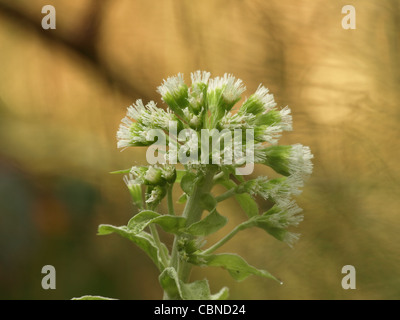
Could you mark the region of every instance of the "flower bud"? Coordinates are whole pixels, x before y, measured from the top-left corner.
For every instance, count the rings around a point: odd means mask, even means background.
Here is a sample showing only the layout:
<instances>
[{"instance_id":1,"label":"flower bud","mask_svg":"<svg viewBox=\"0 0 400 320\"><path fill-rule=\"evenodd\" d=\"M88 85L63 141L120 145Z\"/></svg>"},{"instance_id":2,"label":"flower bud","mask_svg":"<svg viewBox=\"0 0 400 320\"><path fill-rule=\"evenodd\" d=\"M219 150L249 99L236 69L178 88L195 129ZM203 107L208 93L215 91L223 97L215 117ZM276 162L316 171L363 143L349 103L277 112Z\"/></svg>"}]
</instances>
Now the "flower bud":
<instances>
[{"instance_id":1,"label":"flower bud","mask_svg":"<svg viewBox=\"0 0 400 320\"><path fill-rule=\"evenodd\" d=\"M260 115L272 109L277 105L272 94L269 94L269 90L261 85L260 85L254 94L249 97L243 104L239 109L238 113L250 113L256 115Z\"/></svg>"},{"instance_id":2,"label":"flower bud","mask_svg":"<svg viewBox=\"0 0 400 320\"><path fill-rule=\"evenodd\" d=\"M123 179L127 186L132 197L134 203L138 208L143 209L142 196L142 192L141 185L137 183L136 182L133 175L129 173L129 176L125 175Z\"/></svg>"},{"instance_id":3,"label":"flower bud","mask_svg":"<svg viewBox=\"0 0 400 320\"><path fill-rule=\"evenodd\" d=\"M149 186L146 193L146 203L149 205L150 209L154 209L161 201L165 196L166 194L166 188L162 186L158 185L154 186Z\"/></svg>"},{"instance_id":4,"label":"flower bud","mask_svg":"<svg viewBox=\"0 0 400 320\"><path fill-rule=\"evenodd\" d=\"M177 174L176 173L176 169L174 166L170 165L165 165L165 166L161 168L162 176L169 184L173 184L175 182Z\"/></svg>"},{"instance_id":5,"label":"flower bud","mask_svg":"<svg viewBox=\"0 0 400 320\"><path fill-rule=\"evenodd\" d=\"M216 123L225 115L225 113L231 110L235 103L239 101L243 92L247 89L242 85L242 80L238 79L237 80L231 75L225 73L224 77L217 77L213 79L209 80L209 83L207 91L207 98L208 104L211 114L210 127L215 127Z\"/></svg>"},{"instance_id":6,"label":"flower bud","mask_svg":"<svg viewBox=\"0 0 400 320\"><path fill-rule=\"evenodd\" d=\"M294 175L298 175L301 177L305 177L311 174L313 166L311 160L313 156L310 151L309 147L298 144L289 146L271 146L267 148L263 149L256 150L256 158L262 161L258 161L265 164L269 166L279 173L285 176Z\"/></svg>"},{"instance_id":7,"label":"flower bud","mask_svg":"<svg viewBox=\"0 0 400 320\"><path fill-rule=\"evenodd\" d=\"M180 73L176 76L167 78L167 80L164 80L163 85L159 86L157 91L161 94L163 100L177 115L182 116L183 112L182 110L188 106L188 88L183 79L183 75Z\"/></svg>"}]
</instances>

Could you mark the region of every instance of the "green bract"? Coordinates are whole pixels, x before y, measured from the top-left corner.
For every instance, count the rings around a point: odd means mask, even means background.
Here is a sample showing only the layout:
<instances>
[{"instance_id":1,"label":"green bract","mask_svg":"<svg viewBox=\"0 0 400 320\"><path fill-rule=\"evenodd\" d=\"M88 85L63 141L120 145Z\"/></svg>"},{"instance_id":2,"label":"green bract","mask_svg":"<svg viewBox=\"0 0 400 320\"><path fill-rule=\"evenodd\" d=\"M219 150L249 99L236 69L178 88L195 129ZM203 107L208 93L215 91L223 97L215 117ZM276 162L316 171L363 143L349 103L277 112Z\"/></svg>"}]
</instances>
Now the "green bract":
<instances>
[{"instance_id":1,"label":"green bract","mask_svg":"<svg viewBox=\"0 0 400 320\"><path fill-rule=\"evenodd\" d=\"M251 228L261 228L273 237L292 246L299 235L290 231L302 221L303 216L293 197L300 194L305 181L312 171L312 155L309 148L300 144L288 145L276 145L283 132L292 130L292 118L288 106L279 110L272 94L262 85L239 106L235 108L245 90L242 81L229 74L211 79L209 72L197 71L191 74L192 85L186 85L182 74L167 78L157 89L166 105L164 110L151 101L146 105L140 100L128 108L127 116L123 119L117 134L119 148L151 145L156 141L152 128L162 132L157 141L165 139L165 149L159 149L165 162L144 166L135 166L130 169L113 172L126 174L124 179L135 205L139 210L125 226L99 225L99 235L118 234L130 240L142 249L152 260L160 272L159 280L165 299L227 299L229 290L225 288L211 295L207 279L190 282L190 271L193 266L224 268L236 280L241 281L252 275L277 280L273 275L250 265L241 257L233 253L214 253L239 232ZM242 222L227 232L225 228L229 217L229 212L222 213L218 208L219 203L231 197L235 198L244 213ZM282 176L271 179L265 176L248 179L240 175L247 166L255 164L267 166ZM174 236L174 244L165 245L160 238L157 227ZM272 207L264 213L260 212L255 196L272 202ZM219 241L205 247L205 238L214 233L221 236ZM174 200L172 191L175 185L175 190L179 187L183 193L179 198ZM185 170L177 170L171 160L178 158ZM213 188L219 184L227 190L221 194L214 194ZM183 212L176 212L174 206L176 202L186 205ZM81 299L105 299L97 296L86 296ZM166 210L159 206L162 201L166 201ZM182 162L182 157L191 161ZM203 136L205 129L209 135Z\"/></svg>"}]
</instances>

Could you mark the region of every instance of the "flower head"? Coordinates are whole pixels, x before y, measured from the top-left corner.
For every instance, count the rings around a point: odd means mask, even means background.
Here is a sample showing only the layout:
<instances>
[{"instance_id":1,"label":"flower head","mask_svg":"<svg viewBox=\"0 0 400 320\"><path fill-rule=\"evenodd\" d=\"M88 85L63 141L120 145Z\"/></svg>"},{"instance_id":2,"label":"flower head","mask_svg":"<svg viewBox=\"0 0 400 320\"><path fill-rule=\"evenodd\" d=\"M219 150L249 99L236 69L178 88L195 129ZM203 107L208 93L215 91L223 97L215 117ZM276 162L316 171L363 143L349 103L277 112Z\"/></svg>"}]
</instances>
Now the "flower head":
<instances>
[{"instance_id":1,"label":"flower head","mask_svg":"<svg viewBox=\"0 0 400 320\"><path fill-rule=\"evenodd\" d=\"M118 148L132 146L146 146L151 145L155 140L151 138L149 130L152 129L159 129L168 130L170 120L171 121L176 121L180 124L178 119L168 108L166 111L157 107L155 102L151 101L145 106L140 98L136 103L128 107L126 117L124 117L117 133L118 143Z\"/></svg>"},{"instance_id":2,"label":"flower head","mask_svg":"<svg viewBox=\"0 0 400 320\"><path fill-rule=\"evenodd\" d=\"M183 75L179 72L177 76L170 77L165 80L162 85L157 88L157 90L160 94L162 96L162 100L178 115L182 115L182 111L188 104L188 87L184 82Z\"/></svg>"},{"instance_id":3,"label":"flower head","mask_svg":"<svg viewBox=\"0 0 400 320\"><path fill-rule=\"evenodd\" d=\"M312 171L313 166L311 160L313 156L310 151L309 147L298 144L287 146L271 146L264 149L256 150L257 154L257 158L262 159L261 163L265 164L269 166L279 173L285 176L294 175L298 175L302 177L306 177L310 175Z\"/></svg>"},{"instance_id":4,"label":"flower head","mask_svg":"<svg viewBox=\"0 0 400 320\"><path fill-rule=\"evenodd\" d=\"M260 115L267 112L272 109L277 105L272 94L269 94L269 90L263 86L260 85L254 94L249 97L243 104L240 108L238 112L241 113L250 113L256 115Z\"/></svg>"}]
</instances>

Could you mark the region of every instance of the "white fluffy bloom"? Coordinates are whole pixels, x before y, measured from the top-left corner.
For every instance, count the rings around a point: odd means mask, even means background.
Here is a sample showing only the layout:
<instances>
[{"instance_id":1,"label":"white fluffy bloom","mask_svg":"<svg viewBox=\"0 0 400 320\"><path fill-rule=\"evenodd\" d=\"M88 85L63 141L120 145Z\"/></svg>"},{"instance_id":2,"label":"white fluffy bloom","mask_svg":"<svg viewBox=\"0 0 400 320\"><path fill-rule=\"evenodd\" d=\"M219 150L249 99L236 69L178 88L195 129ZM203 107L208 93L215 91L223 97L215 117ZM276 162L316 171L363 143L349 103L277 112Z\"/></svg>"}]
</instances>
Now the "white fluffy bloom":
<instances>
[{"instance_id":1,"label":"white fluffy bloom","mask_svg":"<svg viewBox=\"0 0 400 320\"><path fill-rule=\"evenodd\" d=\"M132 105L127 108L127 115L122 120L117 135L118 142L117 144L118 148L128 147L136 144L140 144L144 145L148 144L151 139L151 135L148 129L163 129L168 130L169 122L178 120L176 117L168 108L167 111L157 107L155 102L151 101L144 107L142 100L138 99L135 104Z\"/></svg>"},{"instance_id":2,"label":"white fluffy bloom","mask_svg":"<svg viewBox=\"0 0 400 320\"><path fill-rule=\"evenodd\" d=\"M286 200L288 201L281 202L278 206L278 210L271 214L265 216L268 220L271 226L278 228L286 228L292 226L297 226L304 219L303 215L299 214L303 210L295 203L297 202L293 201Z\"/></svg>"},{"instance_id":3,"label":"white fluffy bloom","mask_svg":"<svg viewBox=\"0 0 400 320\"><path fill-rule=\"evenodd\" d=\"M292 123L291 109L287 106L285 107L279 111L280 117L280 121L278 124L284 132L285 131L291 131L293 130Z\"/></svg>"},{"instance_id":4,"label":"white fluffy bloom","mask_svg":"<svg viewBox=\"0 0 400 320\"><path fill-rule=\"evenodd\" d=\"M137 144L144 144L148 143L148 129L142 125L133 121L127 117L123 118L119 128L117 132L117 148L125 148Z\"/></svg>"},{"instance_id":5,"label":"white fluffy bloom","mask_svg":"<svg viewBox=\"0 0 400 320\"><path fill-rule=\"evenodd\" d=\"M291 151L288 158L288 162L289 172L293 175L299 175L303 177L308 176L312 173L313 167L311 160L313 156L308 146L304 146L300 144L292 145Z\"/></svg>"},{"instance_id":6,"label":"white fluffy bloom","mask_svg":"<svg viewBox=\"0 0 400 320\"><path fill-rule=\"evenodd\" d=\"M269 143L273 145L277 144L278 141L281 136L282 133L282 129L280 125L273 125L269 126L261 126L255 129L256 137L259 140L261 140Z\"/></svg>"},{"instance_id":7,"label":"white fluffy bloom","mask_svg":"<svg viewBox=\"0 0 400 320\"><path fill-rule=\"evenodd\" d=\"M212 94L214 92L221 91L223 99L230 103L235 102L239 99L241 95L246 89L241 79L237 79L232 75L225 73L223 77L218 77L209 80L208 94Z\"/></svg>"},{"instance_id":8,"label":"white fluffy bloom","mask_svg":"<svg viewBox=\"0 0 400 320\"><path fill-rule=\"evenodd\" d=\"M173 96L179 94L182 89L185 85L183 75L184 74L178 73L177 76L169 77L165 80L164 81L161 86L158 87L157 90L161 95L163 98L167 95L170 94Z\"/></svg>"},{"instance_id":9,"label":"white fluffy bloom","mask_svg":"<svg viewBox=\"0 0 400 320\"><path fill-rule=\"evenodd\" d=\"M277 105L274 99L274 98L273 94L270 94L268 88L266 88L260 84L253 96L256 99L261 102L264 108L264 113L269 111L270 110L271 110Z\"/></svg>"},{"instance_id":10,"label":"white fluffy bloom","mask_svg":"<svg viewBox=\"0 0 400 320\"><path fill-rule=\"evenodd\" d=\"M191 73L191 77L192 83L193 86L197 86L199 84L208 84L208 81L210 77L210 72L202 71L198 70L198 71Z\"/></svg>"},{"instance_id":11,"label":"white fluffy bloom","mask_svg":"<svg viewBox=\"0 0 400 320\"><path fill-rule=\"evenodd\" d=\"M219 122L220 127L224 129L234 130L235 129L242 129L253 128L253 124L252 123L256 117L254 114L247 113L241 114L237 113L233 114L231 112L227 112L221 119Z\"/></svg>"}]
</instances>

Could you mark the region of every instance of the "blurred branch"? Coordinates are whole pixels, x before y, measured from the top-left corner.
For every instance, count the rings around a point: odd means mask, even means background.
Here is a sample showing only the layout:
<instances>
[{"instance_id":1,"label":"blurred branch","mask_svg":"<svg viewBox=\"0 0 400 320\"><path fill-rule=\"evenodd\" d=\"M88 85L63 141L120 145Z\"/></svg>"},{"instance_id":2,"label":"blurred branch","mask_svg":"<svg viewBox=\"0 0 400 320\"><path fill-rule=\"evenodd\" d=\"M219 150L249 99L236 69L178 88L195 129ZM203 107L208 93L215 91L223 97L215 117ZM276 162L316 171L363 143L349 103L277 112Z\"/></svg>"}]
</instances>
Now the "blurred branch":
<instances>
[{"instance_id":1,"label":"blurred branch","mask_svg":"<svg viewBox=\"0 0 400 320\"><path fill-rule=\"evenodd\" d=\"M106 80L109 85L115 87L122 93L128 96L140 96L146 99L147 95L136 88L127 79L110 69L110 67L99 58L96 48L99 27L103 10L106 4L102 1L94 1L91 10L88 15L82 32L76 37L70 37L54 30L47 30L45 33L41 26L41 16L33 16L20 10L6 2L0 1L0 15L27 29L31 32L35 33L51 45L57 45L61 46L77 55L95 68L102 78Z\"/></svg>"}]
</instances>

